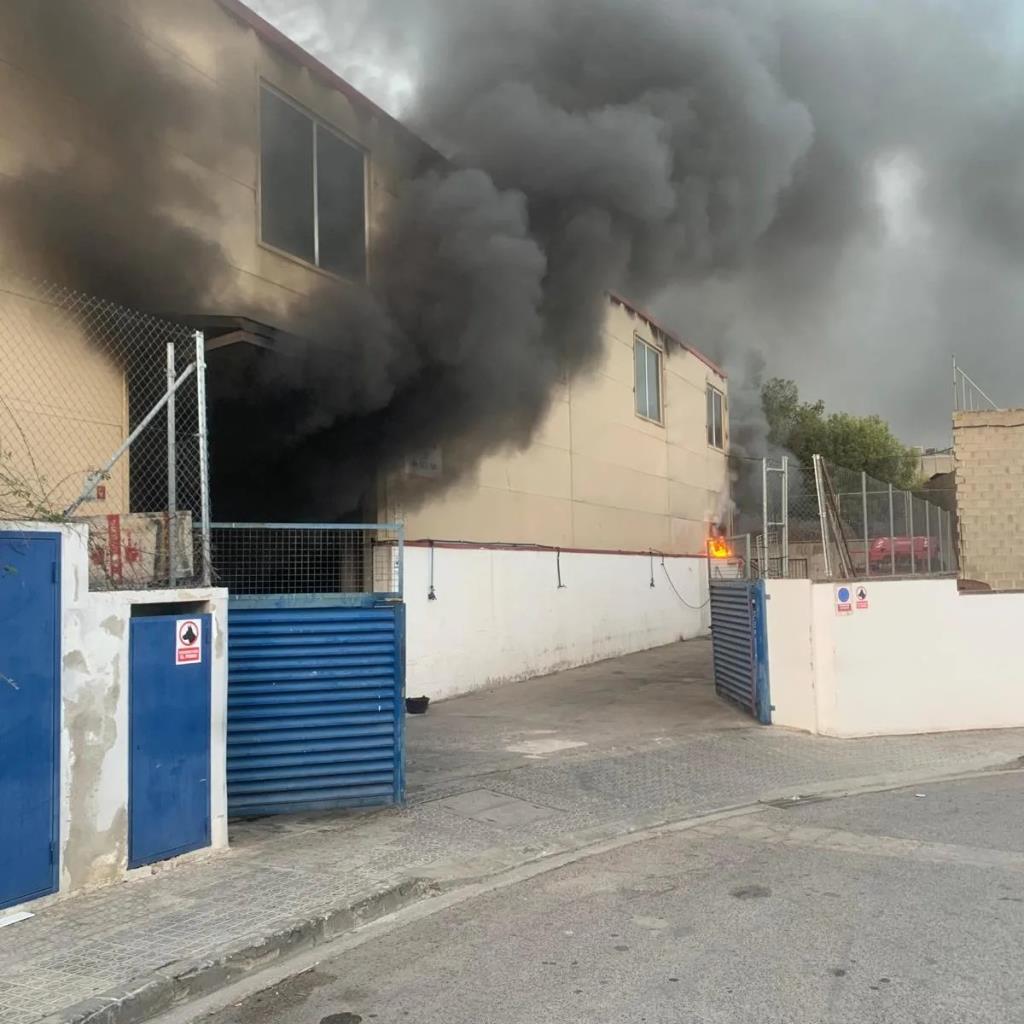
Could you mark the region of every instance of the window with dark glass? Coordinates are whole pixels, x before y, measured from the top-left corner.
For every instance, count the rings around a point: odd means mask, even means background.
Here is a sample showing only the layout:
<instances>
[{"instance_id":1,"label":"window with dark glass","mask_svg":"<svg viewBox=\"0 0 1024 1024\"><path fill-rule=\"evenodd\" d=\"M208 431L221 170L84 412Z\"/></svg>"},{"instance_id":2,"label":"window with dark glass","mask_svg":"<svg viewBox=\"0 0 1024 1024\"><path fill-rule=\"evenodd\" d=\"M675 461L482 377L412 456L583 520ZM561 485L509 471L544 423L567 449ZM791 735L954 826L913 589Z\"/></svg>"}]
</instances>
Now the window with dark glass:
<instances>
[{"instance_id":1,"label":"window with dark glass","mask_svg":"<svg viewBox=\"0 0 1024 1024\"><path fill-rule=\"evenodd\" d=\"M635 397L635 408L638 415L659 423L662 421L661 395L661 352L636 336L634 343Z\"/></svg>"},{"instance_id":2,"label":"window with dark glass","mask_svg":"<svg viewBox=\"0 0 1024 1024\"><path fill-rule=\"evenodd\" d=\"M339 275L357 278L366 276L366 255L365 156L364 152L266 86L261 87L261 237L265 243Z\"/></svg>"},{"instance_id":3,"label":"window with dark glass","mask_svg":"<svg viewBox=\"0 0 1024 1024\"><path fill-rule=\"evenodd\" d=\"M723 393L708 384L707 391L707 441L709 445L718 449L724 449L724 398Z\"/></svg>"}]
</instances>

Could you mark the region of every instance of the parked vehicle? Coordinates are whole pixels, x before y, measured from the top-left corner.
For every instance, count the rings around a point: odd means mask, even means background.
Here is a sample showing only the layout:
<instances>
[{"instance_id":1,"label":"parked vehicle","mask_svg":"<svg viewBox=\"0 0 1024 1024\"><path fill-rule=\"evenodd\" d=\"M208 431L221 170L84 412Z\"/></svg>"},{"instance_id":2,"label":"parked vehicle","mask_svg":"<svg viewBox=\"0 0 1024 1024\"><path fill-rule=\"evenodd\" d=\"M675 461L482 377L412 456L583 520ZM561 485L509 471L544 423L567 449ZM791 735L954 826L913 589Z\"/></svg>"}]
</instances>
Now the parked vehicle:
<instances>
[{"instance_id":1,"label":"parked vehicle","mask_svg":"<svg viewBox=\"0 0 1024 1024\"><path fill-rule=\"evenodd\" d=\"M942 571L941 552L935 538L924 536L898 536L893 538L885 537L876 538L869 547L869 564L873 570L883 573L890 571L895 554L895 565L898 572L910 571L912 567L919 572L926 571L929 565L929 557L932 571Z\"/></svg>"}]
</instances>

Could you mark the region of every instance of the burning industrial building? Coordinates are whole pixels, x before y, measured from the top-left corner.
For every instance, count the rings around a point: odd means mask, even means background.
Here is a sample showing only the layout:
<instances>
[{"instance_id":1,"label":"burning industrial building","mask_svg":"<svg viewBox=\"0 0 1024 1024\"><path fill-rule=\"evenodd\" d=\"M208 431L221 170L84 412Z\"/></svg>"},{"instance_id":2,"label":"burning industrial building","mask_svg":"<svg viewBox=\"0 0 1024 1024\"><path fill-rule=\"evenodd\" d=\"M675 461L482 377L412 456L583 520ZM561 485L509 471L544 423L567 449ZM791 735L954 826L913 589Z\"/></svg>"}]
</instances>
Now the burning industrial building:
<instances>
[{"instance_id":1,"label":"burning industrial building","mask_svg":"<svg viewBox=\"0 0 1024 1024\"><path fill-rule=\"evenodd\" d=\"M986 30L997 23L998 3L979 22L952 3L937 11L922 0L865 9L837 0L831 21L818 4L755 2L445 3L264 1L261 8L322 54L318 60L238 0L191 0L175 5L16 1L0 15L9 88L4 89L3 266L202 330L209 373L214 514L223 521L405 521L411 540L706 555L708 535L729 519L728 449L762 455L765 437L754 400L729 384L718 363L749 343L754 312L783 357L787 339L826 316L838 282L860 287L852 263L890 229L878 176L895 158L920 170L913 207L930 218L929 260L953 251L968 226L977 268L1012 251L1014 147L981 174L967 139L998 127L971 117L980 99L1006 82L1006 67ZM78 482L59 511L163 513L170 501L165 489L143 500L135 480L147 471L137 445L105 500L90 485L116 443L138 423L166 369L153 359L143 388L136 360L121 411L98 409L77 439L89 452L60 455L49 475ZM368 65L402 68L412 86L401 124L331 69L339 65L363 79ZM5 393L5 437L29 437L48 416L45 400ZM49 380L22 367L6 377L62 391L78 365L66 354ZM960 93L948 77L950 47L977 73ZM926 20L931 34L910 62L896 42ZM824 331L802 356L808 367L827 359L832 333ZM115 404L117 379L103 383Z\"/></svg>"},{"instance_id":2,"label":"burning industrial building","mask_svg":"<svg viewBox=\"0 0 1024 1024\"><path fill-rule=\"evenodd\" d=\"M928 224L927 264L934 286L951 254L982 278L1020 256L1018 100L989 31L1003 7L966 1L582 0L262 0L266 20L239 0L9 0L0 6L0 512L5 552L34 574L6 580L6 608L24 634L49 631L38 695L5 687L7 730L34 823L31 878L0 901L84 887L227 835L227 817L402 800L404 691L434 699L709 633L712 580L749 572L753 555L728 534L729 452L737 441L755 455L764 436L742 383L732 393L723 358L755 339L770 365L798 338L804 366L837 365L828 339L856 337L865 253L899 226L879 198L879 175L895 161L917 185L905 205ZM134 710L149 686L151 739L210 738L194 755L196 834L137 853L129 777L139 763ZM366 61L408 73L408 100L398 120L352 84ZM188 691L194 718L165 730L159 700ZM163 686L164 673L187 666L215 673L194 687ZM846 334L810 330L827 320L839 287ZM72 756L55 811L59 751ZM928 288L888 288L920 304ZM160 771L168 807L183 797ZM52 854L68 810L59 866Z\"/></svg>"}]
</instances>

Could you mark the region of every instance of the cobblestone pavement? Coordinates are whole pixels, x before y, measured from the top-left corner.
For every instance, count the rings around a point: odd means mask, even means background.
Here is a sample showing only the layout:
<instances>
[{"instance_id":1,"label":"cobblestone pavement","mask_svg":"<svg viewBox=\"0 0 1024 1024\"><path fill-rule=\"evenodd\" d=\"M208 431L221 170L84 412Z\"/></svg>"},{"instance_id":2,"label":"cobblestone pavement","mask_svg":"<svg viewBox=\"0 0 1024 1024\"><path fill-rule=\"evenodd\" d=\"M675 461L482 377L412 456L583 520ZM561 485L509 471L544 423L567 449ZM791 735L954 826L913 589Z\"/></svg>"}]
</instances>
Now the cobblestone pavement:
<instances>
[{"instance_id":1,"label":"cobblestone pavement","mask_svg":"<svg viewBox=\"0 0 1024 1024\"><path fill-rule=\"evenodd\" d=\"M429 866L501 850L530 857L569 834L654 813L681 817L793 792L877 776L952 773L1013 761L1024 754L1024 731L845 741L834 741L757 727L713 697L709 684L709 644L696 641L437 705L425 719L409 721L410 803L404 808L369 813L301 816L236 824L231 852L44 907L31 919L0 930L0 1023L27 1024L176 961L217 955L309 916L350 905L391 883L429 873Z\"/></svg>"}]
</instances>

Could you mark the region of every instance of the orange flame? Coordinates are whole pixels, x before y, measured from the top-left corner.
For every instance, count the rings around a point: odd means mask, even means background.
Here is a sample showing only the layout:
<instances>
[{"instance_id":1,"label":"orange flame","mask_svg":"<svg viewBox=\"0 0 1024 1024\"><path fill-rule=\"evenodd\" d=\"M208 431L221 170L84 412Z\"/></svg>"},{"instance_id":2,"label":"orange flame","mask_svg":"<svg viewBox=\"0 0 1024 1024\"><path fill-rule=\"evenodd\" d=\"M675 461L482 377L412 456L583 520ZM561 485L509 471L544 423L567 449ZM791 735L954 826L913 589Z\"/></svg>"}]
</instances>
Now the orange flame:
<instances>
[{"instance_id":1,"label":"orange flame","mask_svg":"<svg viewBox=\"0 0 1024 1024\"><path fill-rule=\"evenodd\" d=\"M710 557L714 559L727 559L731 557L733 553L728 542L725 538L718 536L710 538L708 542L708 549Z\"/></svg>"}]
</instances>

